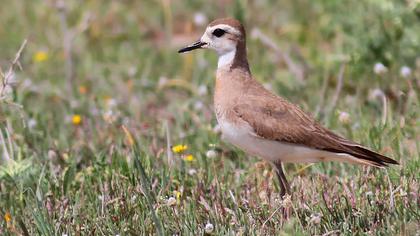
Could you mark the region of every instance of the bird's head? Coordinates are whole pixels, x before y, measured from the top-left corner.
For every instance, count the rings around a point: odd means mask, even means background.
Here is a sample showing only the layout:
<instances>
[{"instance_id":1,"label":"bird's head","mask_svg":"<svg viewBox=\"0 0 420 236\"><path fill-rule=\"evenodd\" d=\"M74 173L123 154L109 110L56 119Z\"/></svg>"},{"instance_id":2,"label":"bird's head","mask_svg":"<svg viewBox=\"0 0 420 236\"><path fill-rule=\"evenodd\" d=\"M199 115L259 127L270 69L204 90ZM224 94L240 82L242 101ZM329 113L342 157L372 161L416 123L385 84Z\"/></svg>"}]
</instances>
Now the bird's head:
<instances>
[{"instance_id":1,"label":"bird's head","mask_svg":"<svg viewBox=\"0 0 420 236\"><path fill-rule=\"evenodd\" d=\"M197 49L210 49L215 50L219 57L219 67L223 66L227 64L232 63L238 51L243 51L243 54L245 54L245 40L246 42L245 30L242 24L238 20L230 18L225 18L221 19L218 19L210 23L207 27L204 33L200 39L193 43L183 48L178 51L180 53L191 51Z\"/></svg>"}]
</instances>

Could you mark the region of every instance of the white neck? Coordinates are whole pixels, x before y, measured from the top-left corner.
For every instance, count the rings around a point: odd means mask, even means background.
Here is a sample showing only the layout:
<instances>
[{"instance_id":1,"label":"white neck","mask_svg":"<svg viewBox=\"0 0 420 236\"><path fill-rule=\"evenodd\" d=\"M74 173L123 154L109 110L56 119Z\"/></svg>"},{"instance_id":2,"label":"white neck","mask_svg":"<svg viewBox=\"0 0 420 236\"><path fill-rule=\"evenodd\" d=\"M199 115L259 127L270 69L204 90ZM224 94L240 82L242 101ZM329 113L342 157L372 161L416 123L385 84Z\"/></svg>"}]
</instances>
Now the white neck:
<instances>
[{"instance_id":1,"label":"white neck","mask_svg":"<svg viewBox=\"0 0 420 236\"><path fill-rule=\"evenodd\" d=\"M233 64L232 63L236 53L236 50L232 50L232 51L226 53L219 56L218 63L218 68L221 68L227 65Z\"/></svg>"}]
</instances>

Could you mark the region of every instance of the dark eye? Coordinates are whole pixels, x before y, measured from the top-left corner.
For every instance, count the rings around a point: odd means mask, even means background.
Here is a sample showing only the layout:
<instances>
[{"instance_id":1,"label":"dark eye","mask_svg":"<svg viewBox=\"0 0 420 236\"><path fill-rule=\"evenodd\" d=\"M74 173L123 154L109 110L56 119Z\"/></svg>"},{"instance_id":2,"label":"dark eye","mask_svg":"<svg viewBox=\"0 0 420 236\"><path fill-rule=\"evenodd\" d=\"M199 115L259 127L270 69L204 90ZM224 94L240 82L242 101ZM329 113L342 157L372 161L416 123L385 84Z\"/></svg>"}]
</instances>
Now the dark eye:
<instances>
[{"instance_id":1,"label":"dark eye","mask_svg":"<svg viewBox=\"0 0 420 236\"><path fill-rule=\"evenodd\" d=\"M226 33L226 31L222 29L218 28L214 30L212 34L217 37L220 37Z\"/></svg>"}]
</instances>

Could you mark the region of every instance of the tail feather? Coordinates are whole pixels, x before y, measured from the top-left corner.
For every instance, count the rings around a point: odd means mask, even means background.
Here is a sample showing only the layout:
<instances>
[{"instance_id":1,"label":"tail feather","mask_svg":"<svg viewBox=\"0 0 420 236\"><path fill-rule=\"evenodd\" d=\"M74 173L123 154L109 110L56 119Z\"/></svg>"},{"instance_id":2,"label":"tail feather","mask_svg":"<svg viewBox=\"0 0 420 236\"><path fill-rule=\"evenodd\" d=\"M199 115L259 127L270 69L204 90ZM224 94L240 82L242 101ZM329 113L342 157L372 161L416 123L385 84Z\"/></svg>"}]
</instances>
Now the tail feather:
<instances>
[{"instance_id":1,"label":"tail feather","mask_svg":"<svg viewBox=\"0 0 420 236\"><path fill-rule=\"evenodd\" d=\"M353 145L343 144L344 148L342 150L330 149L328 151L339 153L345 153L350 155L358 159L359 159L359 163L370 165L377 167L387 167L389 163L390 164L394 164L398 165L399 163L396 161L388 157L378 153L370 150L362 146L358 145Z\"/></svg>"},{"instance_id":2,"label":"tail feather","mask_svg":"<svg viewBox=\"0 0 420 236\"><path fill-rule=\"evenodd\" d=\"M358 154L360 153L361 154L355 157L357 157L376 163L382 166L388 166L388 164L394 164L398 165L399 163L393 159L390 158L381 154L375 152L361 146L355 146L352 148L356 149Z\"/></svg>"},{"instance_id":3,"label":"tail feather","mask_svg":"<svg viewBox=\"0 0 420 236\"><path fill-rule=\"evenodd\" d=\"M324 130L330 138L328 141L328 145L325 145L323 149L326 150L337 153L343 153L348 154L358 159L357 162L378 167L385 167L389 164L394 164L398 165L399 163L393 159L373 151L357 143L342 137L328 130Z\"/></svg>"}]
</instances>

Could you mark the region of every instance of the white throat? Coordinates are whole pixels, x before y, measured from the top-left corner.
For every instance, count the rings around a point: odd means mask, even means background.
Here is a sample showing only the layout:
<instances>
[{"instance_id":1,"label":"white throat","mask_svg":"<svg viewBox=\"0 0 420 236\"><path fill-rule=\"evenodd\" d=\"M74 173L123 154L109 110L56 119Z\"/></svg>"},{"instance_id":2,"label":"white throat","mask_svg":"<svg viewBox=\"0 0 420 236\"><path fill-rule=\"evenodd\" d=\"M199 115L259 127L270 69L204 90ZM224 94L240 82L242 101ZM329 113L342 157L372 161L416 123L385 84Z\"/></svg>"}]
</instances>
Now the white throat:
<instances>
[{"instance_id":1,"label":"white throat","mask_svg":"<svg viewBox=\"0 0 420 236\"><path fill-rule=\"evenodd\" d=\"M218 68L221 68L227 65L231 65L235 56L236 52L236 50L232 50L232 51L226 53L219 56L218 63Z\"/></svg>"}]
</instances>

